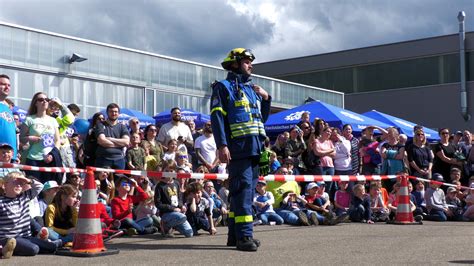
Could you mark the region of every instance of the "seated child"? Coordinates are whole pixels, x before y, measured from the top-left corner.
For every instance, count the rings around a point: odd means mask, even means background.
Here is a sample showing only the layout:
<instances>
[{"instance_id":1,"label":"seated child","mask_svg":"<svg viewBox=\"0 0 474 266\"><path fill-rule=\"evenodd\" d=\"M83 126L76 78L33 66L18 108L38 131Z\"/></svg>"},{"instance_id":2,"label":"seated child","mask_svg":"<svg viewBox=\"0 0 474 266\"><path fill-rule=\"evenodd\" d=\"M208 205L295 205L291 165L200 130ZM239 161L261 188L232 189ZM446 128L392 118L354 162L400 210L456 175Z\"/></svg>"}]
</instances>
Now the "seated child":
<instances>
[{"instance_id":1,"label":"seated child","mask_svg":"<svg viewBox=\"0 0 474 266\"><path fill-rule=\"evenodd\" d=\"M49 239L54 240L61 239L63 243L72 242L78 218L78 211L77 207L79 206L78 191L72 185L66 184L60 187L51 204L49 204L45 212L45 226L48 227L49 233Z\"/></svg>"},{"instance_id":2,"label":"seated child","mask_svg":"<svg viewBox=\"0 0 474 266\"><path fill-rule=\"evenodd\" d=\"M181 193L179 189L179 183L170 177L163 177L155 188L155 195L154 197L155 205L158 209L161 216L162 226L162 234L168 237L172 237L171 229L175 228L186 237L193 237L193 230L186 217L186 207L182 203ZM172 171L172 169L164 166L164 171Z\"/></svg>"},{"instance_id":3,"label":"seated child","mask_svg":"<svg viewBox=\"0 0 474 266\"><path fill-rule=\"evenodd\" d=\"M447 221L448 217L454 216L453 215L452 211L448 208L445 197L444 191L440 188L441 184L433 182L430 182L430 187L426 190L425 195L425 200L428 213L426 219L434 221ZM434 173L432 176L432 181L444 182L442 175L438 173Z\"/></svg>"},{"instance_id":4,"label":"seated child","mask_svg":"<svg viewBox=\"0 0 474 266\"><path fill-rule=\"evenodd\" d=\"M425 216L427 212L425 198L424 200L425 191L424 182L420 180L417 180L415 183L415 190L410 193L414 196L414 201L417 211L416 209L417 214L425 214Z\"/></svg>"},{"instance_id":5,"label":"seated child","mask_svg":"<svg viewBox=\"0 0 474 266\"><path fill-rule=\"evenodd\" d=\"M118 184L117 189L118 195L112 200L111 205L112 217L121 221L121 228L126 229L129 235L144 234L152 234L158 232L157 228L153 226L149 219L133 220L133 205L145 200L149 197L138 184L135 180L129 178L124 175L119 174ZM136 191L136 195L129 195L132 186Z\"/></svg>"},{"instance_id":6,"label":"seated child","mask_svg":"<svg viewBox=\"0 0 474 266\"><path fill-rule=\"evenodd\" d=\"M470 190L468 190L468 194L469 193L465 198L466 205L464 214L463 215L464 220L470 221L474 221L474 182L470 184Z\"/></svg>"},{"instance_id":7,"label":"seated child","mask_svg":"<svg viewBox=\"0 0 474 266\"><path fill-rule=\"evenodd\" d=\"M221 220L222 220L226 217L228 213L226 204L223 201L217 193L215 189L214 184L212 181L207 181L205 182L204 183L204 191L202 192L206 192L212 200L213 202L213 206L212 210L213 218L215 221L215 226L217 226Z\"/></svg>"},{"instance_id":8,"label":"seated child","mask_svg":"<svg viewBox=\"0 0 474 266\"><path fill-rule=\"evenodd\" d=\"M24 174L20 172L10 172L4 177L1 185L4 191L4 195L0 195L0 222L2 225L0 228L0 243L3 247L2 252L2 256L5 260L13 255L18 256L34 256L40 252L45 253L53 253L62 245L62 241L57 241L49 242L32 236L30 229L30 221L29 206L28 202L39 194L43 187L40 182L26 178ZM12 213L17 213L20 215L9 215Z\"/></svg>"},{"instance_id":9,"label":"seated child","mask_svg":"<svg viewBox=\"0 0 474 266\"><path fill-rule=\"evenodd\" d=\"M161 219L157 216L157 209L154 203L154 192L152 191L147 191L148 197L146 200L140 202L136 208L135 210L136 220L140 221L146 219L148 219L150 224L153 224L156 228L160 228Z\"/></svg>"},{"instance_id":10,"label":"seated child","mask_svg":"<svg viewBox=\"0 0 474 266\"><path fill-rule=\"evenodd\" d=\"M353 196L350 207L348 213L350 218L352 222L358 222L371 224L375 223L371 220L372 216L370 204L370 196L365 195L365 187L361 184L356 184L353 189Z\"/></svg>"},{"instance_id":11,"label":"seated child","mask_svg":"<svg viewBox=\"0 0 474 266\"><path fill-rule=\"evenodd\" d=\"M369 195L370 193L370 205L372 213L372 216L370 220L371 220L375 222L380 222L378 221L386 222L389 218L389 210L385 205L383 201L380 189L378 184L374 183L371 183L370 188Z\"/></svg>"},{"instance_id":12,"label":"seated child","mask_svg":"<svg viewBox=\"0 0 474 266\"><path fill-rule=\"evenodd\" d=\"M334 203L336 210L336 215L339 216L343 214L346 214L349 208L351 199L351 193L347 190L348 186L348 182L346 181L339 181L338 183L339 189L335 194Z\"/></svg>"},{"instance_id":13,"label":"seated child","mask_svg":"<svg viewBox=\"0 0 474 266\"><path fill-rule=\"evenodd\" d=\"M202 192L203 188L201 184L197 182L195 182L188 185L186 193L187 194L186 211L186 216L189 223L193 231L193 235L198 235L198 230L202 229L206 231L211 235L214 235L217 231L215 227L213 222L211 208L208 200L202 197Z\"/></svg>"},{"instance_id":14,"label":"seated child","mask_svg":"<svg viewBox=\"0 0 474 266\"><path fill-rule=\"evenodd\" d=\"M303 197L295 193L290 190L283 194L283 199L281 202L280 208L275 212L282 217L286 223L293 225L302 225L309 226L310 223L306 214L304 211L306 208L305 206L307 202Z\"/></svg>"},{"instance_id":15,"label":"seated child","mask_svg":"<svg viewBox=\"0 0 474 266\"><path fill-rule=\"evenodd\" d=\"M463 215L462 217L463 211L463 206L461 201L457 196L457 189L454 187L448 187L446 195L446 203L453 214L453 216L452 217L448 217L448 220L459 221L463 220Z\"/></svg>"},{"instance_id":16,"label":"seated child","mask_svg":"<svg viewBox=\"0 0 474 266\"><path fill-rule=\"evenodd\" d=\"M271 222L275 222L278 225L282 224L284 221L282 217L277 214L274 210L272 205L274 202L274 198L272 193L266 190L266 181L258 181L256 188L256 192L253 201L255 207L257 212L257 218L261 220L263 224L267 225Z\"/></svg>"},{"instance_id":17,"label":"seated child","mask_svg":"<svg viewBox=\"0 0 474 266\"><path fill-rule=\"evenodd\" d=\"M336 218L330 207L330 203L328 199L329 196L324 192L325 188L325 182L312 182L307 185L306 191L307 195L304 197L307 202L306 207L308 208L307 213L310 219L314 225L322 224L325 225L335 225L343 221L347 216L343 214ZM324 196L327 195L327 197Z\"/></svg>"}]
</instances>

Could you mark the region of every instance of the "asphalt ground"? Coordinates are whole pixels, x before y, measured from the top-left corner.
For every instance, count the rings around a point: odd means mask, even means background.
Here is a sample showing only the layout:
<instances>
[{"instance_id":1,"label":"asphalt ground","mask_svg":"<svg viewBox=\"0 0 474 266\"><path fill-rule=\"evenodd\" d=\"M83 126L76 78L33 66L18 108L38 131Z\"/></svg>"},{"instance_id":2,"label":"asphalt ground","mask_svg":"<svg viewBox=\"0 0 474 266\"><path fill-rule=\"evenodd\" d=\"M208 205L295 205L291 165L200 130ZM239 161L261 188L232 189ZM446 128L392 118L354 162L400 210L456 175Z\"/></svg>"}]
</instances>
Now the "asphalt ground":
<instances>
[{"instance_id":1,"label":"asphalt ground","mask_svg":"<svg viewBox=\"0 0 474 266\"><path fill-rule=\"evenodd\" d=\"M185 238L181 235L177 235L173 238L165 238L158 234L145 236L124 237L111 240L106 246L111 249L120 249L120 254L93 258L81 258L52 255L39 255L35 257L13 257L8 260L0 260L0 264L9 265L165 265L173 264L188 265L299 265L307 264L326 265L350 264L354 265L397 264L410 265L457 264L474 264L474 223L462 222L450 222L438 223L425 221L423 225L409 225L367 224L351 223L334 226L298 227L285 225L277 226L255 226L255 237L261 241L262 245L257 252L242 252L226 246L226 227L218 227L218 235L210 236L205 232L193 238Z\"/></svg>"}]
</instances>

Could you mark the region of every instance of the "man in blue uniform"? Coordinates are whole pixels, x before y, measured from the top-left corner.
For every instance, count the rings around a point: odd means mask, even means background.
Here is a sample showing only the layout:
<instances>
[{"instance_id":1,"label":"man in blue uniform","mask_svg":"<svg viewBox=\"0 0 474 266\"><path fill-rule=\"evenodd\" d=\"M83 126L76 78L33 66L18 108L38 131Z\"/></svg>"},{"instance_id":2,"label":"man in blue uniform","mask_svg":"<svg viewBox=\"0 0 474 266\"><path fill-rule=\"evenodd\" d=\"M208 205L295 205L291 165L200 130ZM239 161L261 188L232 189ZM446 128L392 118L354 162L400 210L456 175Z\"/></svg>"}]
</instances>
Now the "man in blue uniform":
<instances>
[{"instance_id":1,"label":"man in blue uniform","mask_svg":"<svg viewBox=\"0 0 474 266\"><path fill-rule=\"evenodd\" d=\"M267 92L259 86L252 83L250 78L252 70L252 62L255 58L251 51L243 48L236 48L231 51L222 63L223 68L229 71L227 78L213 85L213 93L211 99L211 123L220 161L224 163L228 163L230 200L230 209L228 225L228 246L236 246L238 250L247 251L256 251L261 242L253 238L253 227L252 204L259 173L259 163L260 155L263 150L263 142L266 137L263 124L268 117L270 110L271 98Z\"/></svg>"}]
</instances>

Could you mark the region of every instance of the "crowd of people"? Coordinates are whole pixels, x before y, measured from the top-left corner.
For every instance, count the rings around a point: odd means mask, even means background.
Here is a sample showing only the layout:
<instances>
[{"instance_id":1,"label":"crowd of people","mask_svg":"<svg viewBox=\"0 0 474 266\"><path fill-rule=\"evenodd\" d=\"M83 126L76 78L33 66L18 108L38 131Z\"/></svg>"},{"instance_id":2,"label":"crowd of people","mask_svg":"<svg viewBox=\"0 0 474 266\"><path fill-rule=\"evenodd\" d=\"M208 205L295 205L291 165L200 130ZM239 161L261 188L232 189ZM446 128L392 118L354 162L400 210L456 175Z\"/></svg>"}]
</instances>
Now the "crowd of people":
<instances>
[{"instance_id":1,"label":"crowd of people","mask_svg":"<svg viewBox=\"0 0 474 266\"><path fill-rule=\"evenodd\" d=\"M360 138L353 136L351 125L345 125L342 129L331 127L322 119L316 118L312 124L309 113L303 113L301 121L287 132L282 133L273 141L267 138L259 163L261 175L275 174L290 175L302 174L321 175L371 175L375 174L408 175L454 184L458 187L442 187L437 183L410 180L408 187L411 193L411 208L417 220L454 221L474 221L474 189L460 190L461 185L474 188L474 153L470 131L450 133L448 128L439 129L441 140L437 143L428 143L422 127L415 126L413 139L409 140L395 128L366 127ZM113 102L106 107L106 116L100 112L93 115L88 132L83 135L76 133L73 123L81 110L76 104L65 105L58 97L49 98L44 92L35 93L31 101L26 119L21 122L19 115L12 112L13 102L9 100L10 78L0 74L0 162L14 162L34 166L84 168L88 166L103 168L188 173L227 173L227 165L219 160L211 123L207 122L198 130L194 121L182 121L180 107L171 108L172 121L162 125L150 125L140 129L138 118L131 118L127 125L117 122L121 107ZM165 237L174 237L176 231L188 238L197 235L202 231L214 236L219 226L226 225L229 214L229 198L228 181L216 181L164 178L156 179L145 176L130 176L97 171L95 174L98 204L104 238L161 233ZM38 253L54 253L58 248L71 247L78 219L78 211L84 177L81 173L68 174L34 171L21 172L12 168L0 168L0 243L3 257L8 258L14 255L32 256ZM397 211L400 180L384 180L367 183L363 182L258 182L253 203L253 225L271 225L288 224L298 226L335 225L342 222L384 222L393 219ZM374 136L374 130L378 130L380 134Z\"/></svg>"}]
</instances>

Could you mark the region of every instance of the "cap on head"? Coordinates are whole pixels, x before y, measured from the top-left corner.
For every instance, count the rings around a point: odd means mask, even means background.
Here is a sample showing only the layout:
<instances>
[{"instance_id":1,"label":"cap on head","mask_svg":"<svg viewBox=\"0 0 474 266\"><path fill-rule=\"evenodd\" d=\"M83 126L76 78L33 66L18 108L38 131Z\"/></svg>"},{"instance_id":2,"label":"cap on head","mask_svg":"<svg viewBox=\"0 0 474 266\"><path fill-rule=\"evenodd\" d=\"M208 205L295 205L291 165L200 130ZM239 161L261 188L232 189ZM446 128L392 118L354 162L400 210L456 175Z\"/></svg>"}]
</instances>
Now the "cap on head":
<instances>
[{"instance_id":1,"label":"cap on head","mask_svg":"<svg viewBox=\"0 0 474 266\"><path fill-rule=\"evenodd\" d=\"M433 173L432 178L433 181L444 182L444 179L442 175L438 173Z\"/></svg>"},{"instance_id":2,"label":"cap on head","mask_svg":"<svg viewBox=\"0 0 474 266\"><path fill-rule=\"evenodd\" d=\"M54 188L59 187L57 182L53 180L52 180L45 182L43 188L42 192L43 191L44 191Z\"/></svg>"},{"instance_id":3,"label":"cap on head","mask_svg":"<svg viewBox=\"0 0 474 266\"><path fill-rule=\"evenodd\" d=\"M0 145L0 149L8 149L13 150L13 148L11 144L7 143L1 143Z\"/></svg>"},{"instance_id":4,"label":"cap on head","mask_svg":"<svg viewBox=\"0 0 474 266\"><path fill-rule=\"evenodd\" d=\"M240 48L233 48L228 54L221 64L223 68L227 70L231 70L231 65L235 62L239 63L242 59L247 58L254 62L255 58L255 57L250 49Z\"/></svg>"},{"instance_id":5,"label":"cap on head","mask_svg":"<svg viewBox=\"0 0 474 266\"><path fill-rule=\"evenodd\" d=\"M266 181L264 180L260 180L256 183L258 184L265 185L267 185Z\"/></svg>"},{"instance_id":6,"label":"cap on head","mask_svg":"<svg viewBox=\"0 0 474 266\"><path fill-rule=\"evenodd\" d=\"M457 191L456 188L452 187L450 187L447 189L447 193L456 192Z\"/></svg>"},{"instance_id":7,"label":"cap on head","mask_svg":"<svg viewBox=\"0 0 474 266\"><path fill-rule=\"evenodd\" d=\"M317 183L313 182L312 182L308 184L306 188L306 191L308 191L314 188L318 188L319 187Z\"/></svg>"}]
</instances>

